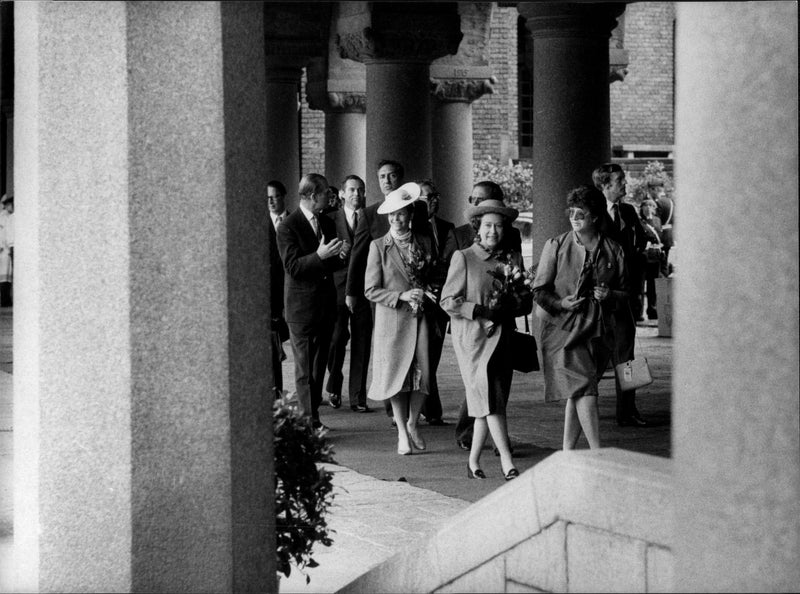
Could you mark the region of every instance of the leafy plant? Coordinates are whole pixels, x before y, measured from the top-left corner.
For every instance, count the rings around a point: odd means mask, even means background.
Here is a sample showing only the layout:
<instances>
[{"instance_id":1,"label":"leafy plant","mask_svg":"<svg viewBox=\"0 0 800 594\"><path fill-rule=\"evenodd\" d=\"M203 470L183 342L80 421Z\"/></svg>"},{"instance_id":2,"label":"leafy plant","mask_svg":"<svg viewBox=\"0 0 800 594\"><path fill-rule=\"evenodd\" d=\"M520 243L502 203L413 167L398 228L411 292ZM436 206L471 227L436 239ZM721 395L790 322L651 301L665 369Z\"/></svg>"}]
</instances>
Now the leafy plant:
<instances>
[{"instance_id":1,"label":"leafy plant","mask_svg":"<svg viewBox=\"0 0 800 594\"><path fill-rule=\"evenodd\" d=\"M532 201L531 197L533 177L533 167L531 163L521 161L511 164L503 164L491 156L474 160L473 169L474 183L484 180L490 180L500 185L504 192L505 202L521 210L531 209Z\"/></svg>"},{"instance_id":2,"label":"leafy plant","mask_svg":"<svg viewBox=\"0 0 800 594\"><path fill-rule=\"evenodd\" d=\"M662 189L666 192L667 196L671 196L673 192L673 180L665 168L663 163L659 161L649 161L641 175L637 176L630 174L626 174L626 185L627 189L626 200L638 206L647 197L655 198L659 190Z\"/></svg>"},{"instance_id":3,"label":"leafy plant","mask_svg":"<svg viewBox=\"0 0 800 594\"><path fill-rule=\"evenodd\" d=\"M316 465L321 462L334 463L332 446L327 443L324 431L314 429L310 418L301 414L296 406L285 397L276 398L273 408L274 436L276 528L277 570L289 578L293 562L306 577L306 583L310 583L310 576L302 569L317 567L318 563L311 556L316 542L328 547L332 544L326 519L326 515L334 497L331 472Z\"/></svg>"}]
</instances>

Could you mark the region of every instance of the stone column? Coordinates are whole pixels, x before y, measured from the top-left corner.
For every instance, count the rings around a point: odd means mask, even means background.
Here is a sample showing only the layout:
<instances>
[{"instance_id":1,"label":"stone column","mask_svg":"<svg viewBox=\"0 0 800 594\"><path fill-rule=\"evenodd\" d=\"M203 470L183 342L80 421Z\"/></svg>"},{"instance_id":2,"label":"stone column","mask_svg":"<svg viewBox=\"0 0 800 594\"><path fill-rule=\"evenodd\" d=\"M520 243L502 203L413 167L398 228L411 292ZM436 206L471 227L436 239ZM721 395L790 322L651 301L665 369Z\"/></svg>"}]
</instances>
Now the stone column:
<instances>
[{"instance_id":1,"label":"stone column","mask_svg":"<svg viewBox=\"0 0 800 594\"><path fill-rule=\"evenodd\" d=\"M497 82L493 76L484 53L492 17L492 3L458 3L462 31L464 36L457 54L445 56L435 61L430 68L432 92L434 99L432 125L432 177L441 195L439 215L457 224L466 222L464 215L468 197L473 185L473 145L472 102L487 93L493 93L493 84Z\"/></svg>"},{"instance_id":2,"label":"stone column","mask_svg":"<svg viewBox=\"0 0 800 594\"><path fill-rule=\"evenodd\" d=\"M268 263L265 218L265 113L263 33L260 5L247 3L36 3L16 5L17 135L18 296L14 318L14 514L15 580L18 591L276 591L271 438Z\"/></svg>"},{"instance_id":3,"label":"stone column","mask_svg":"<svg viewBox=\"0 0 800 594\"><path fill-rule=\"evenodd\" d=\"M346 2L341 5L337 26L340 55L366 64L366 89L369 106L366 131L367 204L383 199L374 172L380 159L393 159L404 164L407 181L431 175L431 111L429 91L429 64L434 59L456 51L461 38L457 8L454 3L419 3L411 12L401 3L372 3Z\"/></svg>"},{"instance_id":4,"label":"stone column","mask_svg":"<svg viewBox=\"0 0 800 594\"><path fill-rule=\"evenodd\" d=\"M267 155L267 178L280 180L287 188L286 205L292 210L298 207L298 183L302 175L301 158L299 96L302 70L313 57L323 56L328 38L330 23L330 3L315 3L263 2L264 41L266 56L266 73L267 129L265 138Z\"/></svg>"},{"instance_id":5,"label":"stone column","mask_svg":"<svg viewBox=\"0 0 800 594\"><path fill-rule=\"evenodd\" d=\"M2 186L8 194L13 194L13 143L14 53L13 3L1 3L0 8L0 141L2 145L0 152L3 158L0 162Z\"/></svg>"},{"instance_id":6,"label":"stone column","mask_svg":"<svg viewBox=\"0 0 800 594\"><path fill-rule=\"evenodd\" d=\"M347 175L356 174L366 181L368 173L366 162L366 68L364 64L341 58L336 45L336 23L339 17L339 3L332 7L331 33L328 42L328 49L325 56L314 60L308 65L306 86L309 108L322 110L325 114L325 174L331 184L339 186Z\"/></svg>"},{"instance_id":7,"label":"stone column","mask_svg":"<svg viewBox=\"0 0 800 594\"><path fill-rule=\"evenodd\" d=\"M624 10L623 3L537 3L527 2L518 4L519 13L526 18L533 41L533 182L532 194L533 230L533 262L537 263L545 240L570 229L564 214L566 193L577 185L591 182L591 172L595 167L611 159L609 99L609 38L617 18Z\"/></svg>"},{"instance_id":8,"label":"stone column","mask_svg":"<svg viewBox=\"0 0 800 594\"><path fill-rule=\"evenodd\" d=\"M291 211L298 207L297 187L301 176L300 155L299 94L302 71L302 61L278 57L269 59L266 69L266 111L267 117L265 138L267 171L268 180L275 179L281 181L287 189L286 204Z\"/></svg>"},{"instance_id":9,"label":"stone column","mask_svg":"<svg viewBox=\"0 0 800 594\"><path fill-rule=\"evenodd\" d=\"M796 3L677 3L676 52L676 199L681 205L681 224L675 241L681 251L676 287L673 443L675 465L675 591L795 591L800 583L800 411L798 404L798 145L798 16Z\"/></svg>"}]
</instances>

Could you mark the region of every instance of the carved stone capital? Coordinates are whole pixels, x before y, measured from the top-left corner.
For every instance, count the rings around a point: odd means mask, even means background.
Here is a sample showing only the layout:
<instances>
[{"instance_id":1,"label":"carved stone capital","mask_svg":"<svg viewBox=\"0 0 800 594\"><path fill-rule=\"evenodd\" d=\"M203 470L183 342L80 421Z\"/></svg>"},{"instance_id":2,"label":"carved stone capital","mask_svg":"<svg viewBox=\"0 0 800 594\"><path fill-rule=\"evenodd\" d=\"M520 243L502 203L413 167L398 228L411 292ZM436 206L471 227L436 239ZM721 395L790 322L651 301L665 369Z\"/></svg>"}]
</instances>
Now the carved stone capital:
<instances>
[{"instance_id":1,"label":"carved stone capital","mask_svg":"<svg viewBox=\"0 0 800 594\"><path fill-rule=\"evenodd\" d=\"M366 93L328 92L329 111L336 113L366 113Z\"/></svg>"},{"instance_id":2,"label":"carved stone capital","mask_svg":"<svg viewBox=\"0 0 800 594\"><path fill-rule=\"evenodd\" d=\"M367 63L382 60L428 63L444 55L457 53L462 36L456 3L442 3L430 2L415 4L412 11L406 3L363 3L363 11L339 17L337 24L336 45L342 58Z\"/></svg>"},{"instance_id":3,"label":"carved stone capital","mask_svg":"<svg viewBox=\"0 0 800 594\"><path fill-rule=\"evenodd\" d=\"M323 55L327 50L327 44L330 22L330 7L328 3L284 2L264 2L264 17L265 51L267 56L290 58L309 58Z\"/></svg>"},{"instance_id":4,"label":"carved stone capital","mask_svg":"<svg viewBox=\"0 0 800 594\"><path fill-rule=\"evenodd\" d=\"M490 78L478 79L448 79L432 78L430 79L432 95L438 100L442 102L462 102L471 103L485 94L490 94L494 92L493 85L497 83L496 77L492 76Z\"/></svg>"}]
</instances>

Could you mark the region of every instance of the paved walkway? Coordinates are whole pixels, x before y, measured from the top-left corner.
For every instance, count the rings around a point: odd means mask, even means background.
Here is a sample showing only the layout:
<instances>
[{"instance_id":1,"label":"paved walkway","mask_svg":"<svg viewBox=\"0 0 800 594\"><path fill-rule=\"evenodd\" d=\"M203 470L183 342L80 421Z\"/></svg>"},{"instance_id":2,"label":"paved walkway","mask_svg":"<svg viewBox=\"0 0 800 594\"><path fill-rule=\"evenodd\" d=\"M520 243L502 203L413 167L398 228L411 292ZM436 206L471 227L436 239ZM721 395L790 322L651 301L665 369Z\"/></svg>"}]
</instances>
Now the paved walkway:
<instances>
[{"instance_id":1,"label":"paved walkway","mask_svg":"<svg viewBox=\"0 0 800 594\"><path fill-rule=\"evenodd\" d=\"M423 424L421 431L429 447L408 457L396 454L396 434L380 403L370 402L376 411L370 414L352 413L345 402L341 409L322 408L321 419L331 429L328 436L334 448L335 465L327 465L334 471L335 497L328 524L334 530L332 547L318 547L313 555L320 566L309 570L310 585L298 571L281 580L280 592L333 592L406 546L413 546L420 538L437 530L447 519L503 484L499 461L487 444L481 464L490 480L469 480L466 476L467 453L455 446L453 425L463 394L463 385L448 336L438 374L446 426L434 427ZM600 432L603 446L626 449L663 457L670 457L670 427L672 339L658 336L653 321L638 328L637 352L648 358L656 380L637 394L637 405L643 416L654 423L646 428L618 427L614 419L614 386L610 373L600 386ZM544 403L542 374L515 374L508 411L508 421L517 467L523 472L560 448L563 426L563 403ZM12 371L10 310L0 310L0 592L10 590L4 583L11 543L11 476L12 444L10 377ZM292 387L292 352L283 365L285 384ZM588 447L583 437L578 447Z\"/></svg>"}]
</instances>

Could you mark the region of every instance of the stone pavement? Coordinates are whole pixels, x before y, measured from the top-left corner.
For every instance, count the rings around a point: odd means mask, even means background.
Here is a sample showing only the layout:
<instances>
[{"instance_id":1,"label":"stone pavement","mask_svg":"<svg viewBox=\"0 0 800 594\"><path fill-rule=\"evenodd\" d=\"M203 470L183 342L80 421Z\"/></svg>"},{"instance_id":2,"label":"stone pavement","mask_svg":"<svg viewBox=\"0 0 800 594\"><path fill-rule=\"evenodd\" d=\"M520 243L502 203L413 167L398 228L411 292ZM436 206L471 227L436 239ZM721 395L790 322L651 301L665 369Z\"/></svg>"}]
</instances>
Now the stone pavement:
<instances>
[{"instance_id":1,"label":"stone pavement","mask_svg":"<svg viewBox=\"0 0 800 594\"><path fill-rule=\"evenodd\" d=\"M449 336L446 340L438 375L446 426L420 425L428 446L424 452L415 451L410 457L396 454L396 432L379 402L369 402L375 412L366 415L351 412L345 396L342 409L322 408L321 419L330 429L328 434L337 464L327 465L334 473L335 496L329 519L333 541L332 547L316 547L314 557L320 566L309 570L310 584L297 570L280 582L280 592L333 592L405 547L414 546L420 539L437 531L451 517L504 484L498 460L487 443L481 463L490 480L469 480L466 475L467 453L456 447L453 426L464 391ZM600 385L600 428L602 445L669 458L671 452L670 427L672 340L658 336L654 321L638 327L637 352L648 358L656 382L638 392L637 405L643 416L653 423L649 428L617 427L614 417L614 383L610 371ZM561 448L563 403L544 403L542 373L515 374L508 409L508 423L518 469L523 472ZM11 467L12 458L11 377L11 310L0 310L0 592L11 592L8 580L12 536ZM283 365L284 381L289 389L293 384L291 349ZM587 447L584 437L578 447Z\"/></svg>"}]
</instances>

